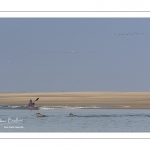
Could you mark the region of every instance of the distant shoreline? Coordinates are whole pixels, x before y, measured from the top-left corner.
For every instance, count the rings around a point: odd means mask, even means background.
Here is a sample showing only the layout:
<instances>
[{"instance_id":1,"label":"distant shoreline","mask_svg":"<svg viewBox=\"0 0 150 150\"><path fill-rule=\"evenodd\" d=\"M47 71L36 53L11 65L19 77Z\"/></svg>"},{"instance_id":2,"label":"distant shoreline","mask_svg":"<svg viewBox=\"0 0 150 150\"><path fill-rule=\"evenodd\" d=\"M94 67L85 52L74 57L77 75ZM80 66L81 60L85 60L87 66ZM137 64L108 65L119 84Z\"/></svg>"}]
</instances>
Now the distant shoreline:
<instances>
[{"instance_id":1,"label":"distant shoreline","mask_svg":"<svg viewBox=\"0 0 150 150\"><path fill-rule=\"evenodd\" d=\"M115 108L124 109L150 109L150 92L39 92L35 93L0 93L0 105L26 105L29 101L31 99L34 101L39 96L39 100L35 102L35 105L40 106L52 105L53 106L103 106Z\"/></svg>"}]
</instances>

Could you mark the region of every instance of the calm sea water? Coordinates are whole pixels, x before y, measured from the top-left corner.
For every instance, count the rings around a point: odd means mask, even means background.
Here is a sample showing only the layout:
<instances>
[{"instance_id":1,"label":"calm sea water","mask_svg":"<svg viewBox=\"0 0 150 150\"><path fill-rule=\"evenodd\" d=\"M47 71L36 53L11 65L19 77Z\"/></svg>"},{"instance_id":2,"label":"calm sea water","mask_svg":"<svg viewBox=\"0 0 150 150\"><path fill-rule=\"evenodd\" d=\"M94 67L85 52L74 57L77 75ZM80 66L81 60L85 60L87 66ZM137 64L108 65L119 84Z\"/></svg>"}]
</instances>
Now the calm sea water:
<instances>
[{"instance_id":1,"label":"calm sea water","mask_svg":"<svg viewBox=\"0 0 150 150\"><path fill-rule=\"evenodd\" d=\"M59 108L51 109L35 110L13 109L1 109L0 107L0 132L150 132L150 110L146 109L89 109L69 108ZM47 116L45 117L36 117L35 113L40 113L42 114ZM75 116L71 117L70 118L69 113L73 113Z\"/></svg>"}]
</instances>

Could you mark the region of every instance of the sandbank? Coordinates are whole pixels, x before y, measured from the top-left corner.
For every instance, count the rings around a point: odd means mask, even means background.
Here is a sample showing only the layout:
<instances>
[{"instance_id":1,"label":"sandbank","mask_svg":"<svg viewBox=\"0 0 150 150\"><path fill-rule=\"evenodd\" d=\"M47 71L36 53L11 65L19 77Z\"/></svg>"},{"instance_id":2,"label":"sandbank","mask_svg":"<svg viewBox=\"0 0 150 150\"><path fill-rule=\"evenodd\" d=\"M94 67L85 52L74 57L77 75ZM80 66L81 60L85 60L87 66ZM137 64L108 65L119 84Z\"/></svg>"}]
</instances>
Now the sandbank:
<instances>
[{"instance_id":1,"label":"sandbank","mask_svg":"<svg viewBox=\"0 0 150 150\"><path fill-rule=\"evenodd\" d=\"M44 106L48 105L57 106L104 106L112 108L123 108L134 109L132 108L139 109L149 109L150 107L150 92L44 92L40 92L36 93L0 93L0 105L26 105L29 101L31 99L34 101L38 96L39 100L34 103L38 106Z\"/></svg>"}]
</instances>

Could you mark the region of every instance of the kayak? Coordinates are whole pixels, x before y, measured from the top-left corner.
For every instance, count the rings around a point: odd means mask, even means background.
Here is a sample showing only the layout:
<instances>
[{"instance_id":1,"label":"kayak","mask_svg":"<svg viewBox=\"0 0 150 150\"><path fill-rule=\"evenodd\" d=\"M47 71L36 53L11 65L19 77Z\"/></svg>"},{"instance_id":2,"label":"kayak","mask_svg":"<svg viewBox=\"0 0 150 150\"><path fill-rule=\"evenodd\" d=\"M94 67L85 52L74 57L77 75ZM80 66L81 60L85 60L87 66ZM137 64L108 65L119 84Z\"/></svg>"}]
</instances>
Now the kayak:
<instances>
[{"instance_id":1,"label":"kayak","mask_svg":"<svg viewBox=\"0 0 150 150\"><path fill-rule=\"evenodd\" d=\"M30 110L36 110L40 109L40 106L31 107L25 106L12 106L4 105L0 105L0 109L20 109L27 110L25 109Z\"/></svg>"},{"instance_id":2,"label":"kayak","mask_svg":"<svg viewBox=\"0 0 150 150\"><path fill-rule=\"evenodd\" d=\"M34 108L34 103L32 103L27 107L31 108Z\"/></svg>"},{"instance_id":3,"label":"kayak","mask_svg":"<svg viewBox=\"0 0 150 150\"><path fill-rule=\"evenodd\" d=\"M35 106L37 107L33 106L36 104L34 102L38 101L39 99L38 97L33 103L31 99L29 105L28 103L29 106L26 105L22 106L19 105L19 106L5 105L0 105L0 109L23 109L36 110L40 109L40 106Z\"/></svg>"}]
</instances>

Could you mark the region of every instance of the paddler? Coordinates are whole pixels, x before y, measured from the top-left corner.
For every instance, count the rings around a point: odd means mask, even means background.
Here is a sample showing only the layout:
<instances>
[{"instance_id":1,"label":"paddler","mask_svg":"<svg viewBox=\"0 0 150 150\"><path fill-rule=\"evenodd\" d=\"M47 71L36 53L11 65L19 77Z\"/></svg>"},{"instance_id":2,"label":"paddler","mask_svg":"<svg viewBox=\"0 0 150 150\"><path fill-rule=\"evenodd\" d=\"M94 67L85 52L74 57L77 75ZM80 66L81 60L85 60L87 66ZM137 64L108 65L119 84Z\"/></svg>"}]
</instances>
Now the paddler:
<instances>
[{"instance_id":1,"label":"paddler","mask_svg":"<svg viewBox=\"0 0 150 150\"><path fill-rule=\"evenodd\" d=\"M34 107L34 104L31 99L28 104L29 107Z\"/></svg>"}]
</instances>

